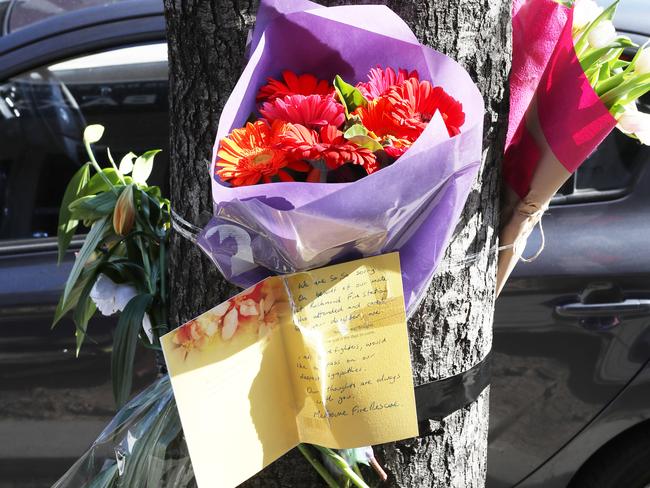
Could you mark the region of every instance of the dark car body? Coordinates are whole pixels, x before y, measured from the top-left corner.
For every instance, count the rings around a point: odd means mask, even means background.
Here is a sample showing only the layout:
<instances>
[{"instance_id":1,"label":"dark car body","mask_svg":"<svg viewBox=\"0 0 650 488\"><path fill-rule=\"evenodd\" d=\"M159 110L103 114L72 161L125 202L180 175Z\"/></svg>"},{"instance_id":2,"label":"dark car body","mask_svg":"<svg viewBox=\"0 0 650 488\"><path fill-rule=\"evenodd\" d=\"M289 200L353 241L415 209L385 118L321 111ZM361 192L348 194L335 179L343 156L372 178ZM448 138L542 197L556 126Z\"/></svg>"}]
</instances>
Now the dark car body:
<instances>
[{"instance_id":1,"label":"dark car body","mask_svg":"<svg viewBox=\"0 0 650 488\"><path fill-rule=\"evenodd\" d=\"M109 376L113 318L96 317L89 328L91 338L75 358L74 325L67 320L50 330L52 315L74 256L74 245L61 266L56 265L56 215L63 188L73 171L85 161L80 143L81 130L87 122L107 125L106 142L118 157L130 150L137 152L156 147L167 149L167 83L160 60L131 64L127 67L94 65L85 56L128 47L164 43L165 25L161 1L125 0L49 17L0 36L0 319L0 488L50 486L94 439L114 413ZM563 188L543 221L547 247L535 262L518 266L497 303L494 332L488 487L566 487L580 468L614 440L644 426L650 416L650 218L649 150L615 133ZM620 28L642 41L650 30L646 6L630 2L641 13L634 16L622 10ZM141 350L136 368L136 387L145 386L155 373L152 356ZM165 183L167 162L164 156L157 162L157 183ZM531 238L527 252L532 254L540 243L539 230ZM78 66L56 64L69 59L86 60Z\"/></svg>"}]
</instances>

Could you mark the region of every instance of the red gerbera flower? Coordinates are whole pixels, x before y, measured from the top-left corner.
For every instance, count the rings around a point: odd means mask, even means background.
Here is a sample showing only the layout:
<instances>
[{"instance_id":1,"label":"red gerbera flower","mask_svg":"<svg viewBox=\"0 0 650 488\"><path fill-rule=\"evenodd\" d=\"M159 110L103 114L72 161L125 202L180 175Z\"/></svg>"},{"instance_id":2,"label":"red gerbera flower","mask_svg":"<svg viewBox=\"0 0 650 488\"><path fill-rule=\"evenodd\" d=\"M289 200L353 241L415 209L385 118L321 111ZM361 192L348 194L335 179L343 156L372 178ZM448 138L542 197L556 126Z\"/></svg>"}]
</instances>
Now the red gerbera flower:
<instances>
[{"instance_id":1,"label":"red gerbera flower","mask_svg":"<svg viewBox=\"0 0 650 488\"><path fill-rule=\"evenodd\" d=\"M368 76L368 82L360 82L356 86L368 100L372 100L386 94L390 89L396 85L401 85L406 80L410 78L420 79L418 73L415 69L409 73L406 69L400 68L397 73L390 67L384 70L379 66L370 70Z\"/></svg>"},{"instance_id":2,"label":"red gerbera flower","mask_svg":"<svg viewBox=\"0 0 650 488\"><path fill-rule=\"evenodd\" d=\"M361 165L369 175L379 169L375 154L370 150L345 140L342 132L338 130L336 126L330 125L323 127L317 132L299 124L290 124L282 137L282 146L296 158L317 160L322 159L329 169L335 169L346 163Z\"/></svg>"},{"instance_id":3,"label":"red gerbera flower","mask_svg":"<svg viewBox=\"0 0 650 488\"><path fill-rule=\"evenodd\" d=\"M386 96L394 106L392 117L394 122L404 129L403 136L415 139L424 129L435 113L439 111L445 123L450 136L454 136L460 133L460 127L464 124L465 114L462 109L462 104L446 93L442 87L434 87L427 81L420 81L415 78L410 78L401 85L393 87Z\"/></svg>"},{"instance_id":4,"label":"red gerbera flower","mask_svg":"<svg viewBox=\"0 0 650 488\"><path fill-rule=\"evenodd\" d=\"M253 123L249 123L243 128L233 130L231 134L220 141L220 147L217 154L216 166L220 168L216 172L221 179L230 182L234 186L254 185L261 179L265 182L270 182L272 177L276 175L283 181L293 181L292 177L282 169L286 167L298 171L308 171L310 168L308 164L302 161L296 161L284 150L277 147L278 137L284 130L286 124L278 121L270 125L265 120L258 120Z\"/></svg>"},{"instance_id":5,"label":"red gerbera flower","mask_svg":"<svg viewBox=\"0 0 650 488\"><path fill-rule=\"evenodd\" d=\"M263 86L258 92L257 97L257 102L271 101L277 98L298 94L305 95L320 95L325 96L331 94L333 90L326 80L318 80L313 74L307 74L297 75L291 71L287 70L282 73L283 82L269 77L267 85Z\"/></svg>"},{"instance_id":6,"label":"red gerbera flower","mask_svg":"<svg viewBox=\"0 0 650 488\"><path fill-rule=\"evenodd\" d=\"M263 116L270 122L277 120L290 123L303 125L309 128L316 128L330 125L339 126L343 124L345 120L344 106L330 97L324 98L318 95L290 95L283 98L277 98L273 101L264 103L260 110Z\"/></svg>"},{"instance_id":7,"label":"red gerbera flower","mask_svg":"<svg viewBox=\"0 0 650 488\"><path fill-rule=\"evenodd\" d=\"M403 103L384 96L372 100L366 107L359 107L354 113L359 117L364 127L376 136L381 139L388 137L403 138L407 137L403 127L400 123L399 119L395 116L396 106ZM406 110L403 107L401 111Z\"/></svg>"},{"instance_id":8,"label":"red gerbera flower","mask_svg":"<svg viewBox=\"0 0 650 488\"><path fill-rule=\"evenodd\" d=\"M410 148L414 141L404 138L400 139L392 136L388 136L384 141L384 151L390 156L395 158L399 158L401 156Z\"/></svg>"}]
</instances>

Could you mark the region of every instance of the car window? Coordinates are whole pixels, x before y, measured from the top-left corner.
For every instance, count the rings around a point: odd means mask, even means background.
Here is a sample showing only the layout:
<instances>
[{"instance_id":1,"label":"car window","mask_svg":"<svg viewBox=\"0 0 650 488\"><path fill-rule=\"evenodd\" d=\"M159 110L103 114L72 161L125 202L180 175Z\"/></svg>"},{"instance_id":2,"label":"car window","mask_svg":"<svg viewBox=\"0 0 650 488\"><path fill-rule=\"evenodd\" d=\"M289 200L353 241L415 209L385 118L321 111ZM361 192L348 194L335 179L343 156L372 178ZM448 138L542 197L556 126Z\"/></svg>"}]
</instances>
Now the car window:
<instances>
[{"instance_id":1,"label":"car window","mask_svg":"<svg viewBox=\"0 0 650 488\"><path fill-rule=\"evenodd\" d=\"M150 183L165 187L168 158L168 95L166 43L123 48L76 58L41 67L0 82L0 239L42 238L55 236L60 203L67 183L77 169L88 160L81 140L84 127L90 124L103 124L106 128L105 135L95 149L98 160L108 165L105 147L109 146L116 161L131 150L138 154L150 149L163 149L156 159Z\"/></svg>"},{"instance_id":2,"label":"car window","mask_svg":"<svg viewBox=\"0 0 650 488\"><path fill-rule=\"evenodd\" d=\"M552 204L575 203L619 198L632 191L636 179L643 164L650 163L650 148L642 145L636 140L615 129L601 144L598 148L578 169L560 190L554 199ZM650 112L650 95L646 95L638 103L639 109L644 112Z\"/></svg>"},{"instance_id":3,"label":"car window","mask_svg":"<svg viewBox=\"0 0 650 488\"><path fill-rule=\"evenodd\" d=\"M99 6L104 6L118 3L124 0L15 0L11 6L6 23L6 33L15 31L51 17L82 9Z\"/></svg>"}]
</instances>

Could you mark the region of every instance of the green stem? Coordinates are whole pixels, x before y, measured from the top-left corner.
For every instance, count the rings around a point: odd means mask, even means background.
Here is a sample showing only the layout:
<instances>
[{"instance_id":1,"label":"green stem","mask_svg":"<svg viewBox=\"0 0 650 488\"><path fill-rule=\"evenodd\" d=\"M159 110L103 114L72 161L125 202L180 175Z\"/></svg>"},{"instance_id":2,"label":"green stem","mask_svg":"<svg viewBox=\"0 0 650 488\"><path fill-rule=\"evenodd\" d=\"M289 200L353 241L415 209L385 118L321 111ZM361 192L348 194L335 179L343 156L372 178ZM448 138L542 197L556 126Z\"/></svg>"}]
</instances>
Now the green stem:
<instances>
[{"instance_id":1,"label":"green stem","mask_svg":"<svg viewBox=\"0 0 650 488\"><path fill-rule=\"evenodd\" d=\"M357 474L342 457L337 454L331 449L320 446L315 445L314 447L322 453L330 458L336 465L353 484L359 488L370 488L365 482L362 477Z\"/></svg>"},{"instance_id":2,"label":"green stem","mask_svg":"<svg viewBox=\"0 0 650 488\"><path fill-rule=\"evenodd\" d=\"M601 95L601 101L609 108L610 108L621 99L630 91L635 88L642 86L647 83L650 83L650 74L639 75L625 81L618 86Z\"/></svg>"},{"instance_id":3,"label":"green stem","mask_svg":"<svg viewBox=\"0 0 650 488\"><path fill-rule=\"evenodd\" d=\"M327 484L331 488L340 488L340 486L323 465L310 451L306 444L299 444L298 448L303 455L310 463L323 479Z\"/></svg>"},{"instance_id":4,"label":"green stem","mask_svg":"<svg viewBox=\"0 0 650 488\"><path fill-rule=\"evenodd\" d=\"M97 161L91 148L89 143L86 141L84 141L84 144L92 165L95 170L112 190L117 196L118 194L117 190L114 186L110 180L105 174Z\"/></svg>"},{"instance_id":5,"label":"green stem","mask_svg":"<svg viewBox=\"0 0 650 488\"><path fill-rule=\"evenodd\" d=\"M605 93L614 88L622 82L626 74L625 70L624 72L619 73L598 84L595 90L599 97L600 97Z\"/></svg>"}]
</instances>

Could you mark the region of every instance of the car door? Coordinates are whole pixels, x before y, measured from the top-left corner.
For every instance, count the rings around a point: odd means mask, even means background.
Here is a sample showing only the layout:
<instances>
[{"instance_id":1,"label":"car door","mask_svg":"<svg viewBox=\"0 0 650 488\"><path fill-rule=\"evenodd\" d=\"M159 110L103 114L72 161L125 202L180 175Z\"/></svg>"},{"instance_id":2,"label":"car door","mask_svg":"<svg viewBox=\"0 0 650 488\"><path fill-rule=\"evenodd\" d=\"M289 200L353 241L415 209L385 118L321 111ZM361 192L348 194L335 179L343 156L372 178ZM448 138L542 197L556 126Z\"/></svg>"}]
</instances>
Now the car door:
<instances>
[{"instance_id":1,"label":"car door","mask_svg":"<svg viewBox=\"0 0 650 488\"><path fill-rule=\"evenodd\" d=\"M107 165L107 145L117 160L130 151L140 153L153 148L161 149L150 183L166 186L168 162L168 115L167 48L164 42L113 47L63 60L57 59L0 79L0 440L0 473L15 486L49 486L87 449L115 412L110 379L110 357L115 317L96 316L89 325L88 337L79 357L75 357L75 325L68 318L51 330L53 313L83 236L76 237L62 264L57 266L56 235L59 206L67 181L87 159L81 139L85 125L98 123L106 127L105 137L95 148L99 161ZM135 369L135 388L141 388L151 381L155 373L153 355L143 350L138 351Z\"/></svg>"},{"instance_id":2,"label":"car door","mask_svg":"<svg viewBox=\"0 0 650 488\"><path fill-rule=\"evenodd\" d=\"M544 252L532 263L519 263L496 304L489 455L488 459L489 487L494 488L513 486L541 465L584 428L628 383L650 357L650 167L650 149L615 130L560 192L543 218L543 228L546 239ZM533 255L541 244L541 233L538 227L529 240L525 255Z\"/></svg>"}]
</instances>

